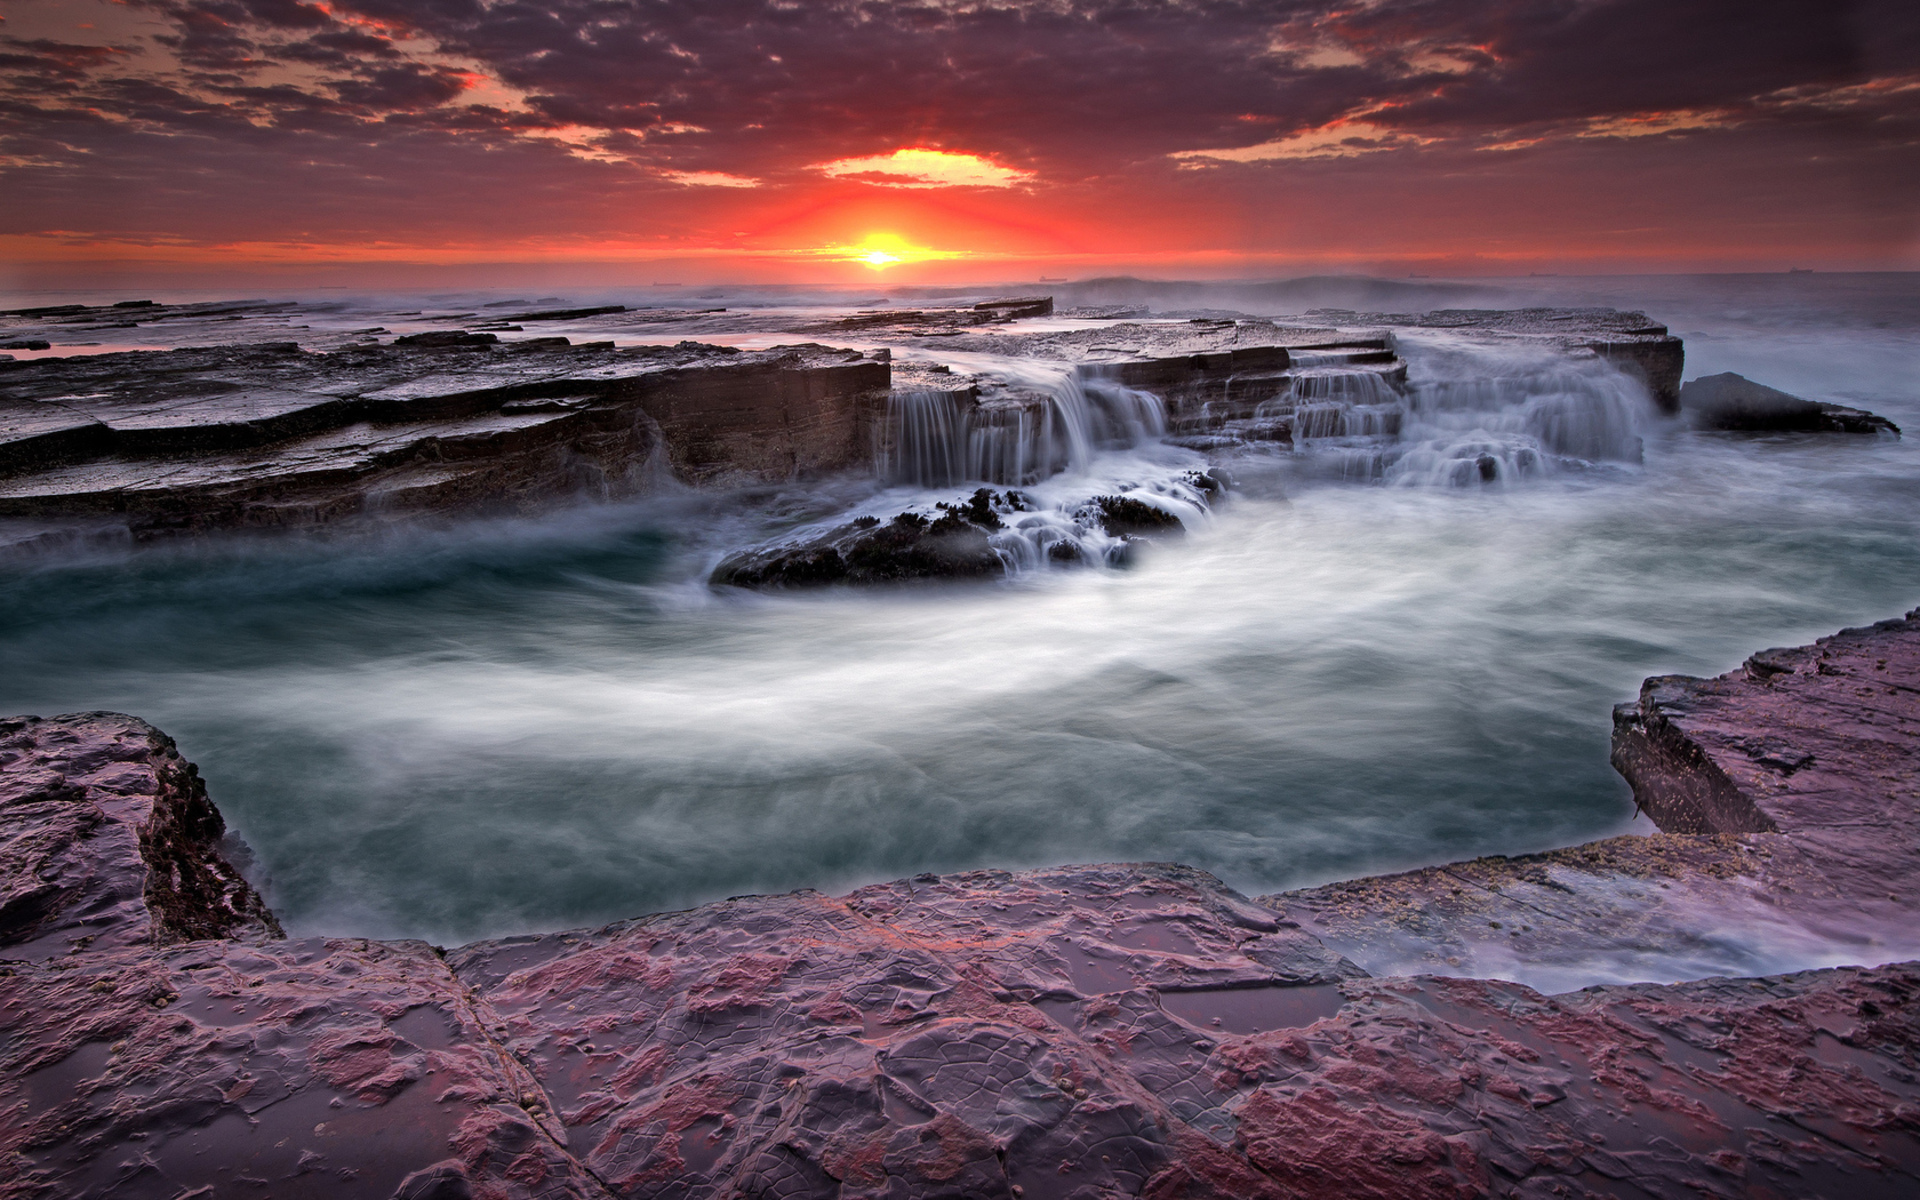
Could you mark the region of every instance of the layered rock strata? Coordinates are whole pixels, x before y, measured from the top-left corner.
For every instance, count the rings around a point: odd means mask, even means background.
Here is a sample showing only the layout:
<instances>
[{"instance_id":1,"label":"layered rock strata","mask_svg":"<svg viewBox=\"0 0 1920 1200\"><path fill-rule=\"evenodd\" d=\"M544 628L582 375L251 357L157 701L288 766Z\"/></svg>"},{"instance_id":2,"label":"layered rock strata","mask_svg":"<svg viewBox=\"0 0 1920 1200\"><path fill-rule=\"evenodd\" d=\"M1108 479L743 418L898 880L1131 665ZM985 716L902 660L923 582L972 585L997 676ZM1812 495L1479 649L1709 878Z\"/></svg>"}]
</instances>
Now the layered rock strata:
<instances>
[{"instance_id":1,"label":"layered rock strata","mask_svg":"<svg viewBox=\"0 0 1920 1200\"><path fill-rule=\"evenodd\" d=\"M1150 392L1164 403L1169 431L1177 435L1226 433L1250 440L1291 440L1288 398L1296 381L1327 373L1373 372L1393 385L1405 383L1407 367L1380 329L1288 325L1261 319L1198 318L1182 322L1145 323L1123 322L1092 328L1037 333L952 331L933 338L907 328L904 343L922 353L986 354L1067 365L1082 386L1110 385ZM1052 400L1035 386L990 378L948 376L948 382L930 384L951 391L961 403L988 411L1039 411Z\"/></svg>"},{"instance_id":2,"label":"layered rock strata","mask_svg":"<svg viewBox=\"0 0 1920 1200\"><path fill-rule=\"evenodd\" d=\"M1620 720L1619 761L1650 809L1675 825L1754 824L1727 787L1779 832L1667 834L1250 901L1191 868L1138 864L918 877L830 898L811 892L743 898L590 930L492 940L444 952L419 943L284 937L219 851L220 820L170 741L134 718L98 713L0 723L0 818L8 842L0 946L0 1197L288 1195L623 1197L772 1196L1233 1197L1909 1195L1920 1182L1920 963L1545 994L1519 984L1430 973L1367 976L1383 934L1487 941L1476 889L1538 928L1590 908L1589 947L1608 953L1605 876L1625 889L1705 892L1743 876L1845 929L1834 891L1879 886L1910 895L1920 620L1912 617L1755 658L1720 680L1655 679ZM1792 898L1838 855L1863 863L1830 892ZM1583 935L1564 931L1507 949L1548 958ZM1798 874L1749 871L1742 855L1812 864ZM1550 913L1523 886L1569 897Z\"/></svg>"},{"instance_id":3,"label":"layered rock strata","mask_svg":"<svg viewBox=\"0 0 1920 1200\"><path fill-rule=\"evenodd\" d=\"M65 306L0 314L0 328L23 348L76 337L172 339L190 348L91 354L0 363L0 547L149 538L230 528L307 528L416 513L517 513L575 498L620 498L672 479L698 488L776 483L834 472L888 470L909 442L897 414L903 397L934 398L948 424L978 435L979 448L949 466L953 481L1021 487L1064 469L1081 436L1029 437L1057 423L1060 385L1119 401L1110 423L1132 427L1141 394L1151 393L1155 433L1200 451L1354 433L1392 437L1398 430L1406 365L1394 351L1394 329L1443 329L1608 358L1641 377L1664 403L1679 380L1680 342L1639 314L1604 310L1446 311L1419 315L1324 312L1293 323L1251 318L1127 321L1082 317L1083 327L1050 330L1017 323L1052 311L1048 297L1022 297L961 307L864 313L805 328L859 341L868 351L807 345L748 352L684 341L674 346L569 345L563 336L499 340L526 327L655 339L668 325L761 336L780 325L779 316L504 301L485 311L392 313L397 338L384 326L351 327L328 306L279 303ZM897 374L879 343L891 343L916 359ZM211 345L223 335L296 339ZM977 357L1043 369L997 371Z\"/></svg>"},{"instance_id":4,"label":"layered rock strata","mask_svg":"<svg viewBox=\"0 0 1920 1200\"><path fill-rule=\"evenodd\" d=\"M751 353L694 344L623 349L542 339L499 344L493 335L450 331L403 337L397 344L308 353L292 342L0 363L0 513L44 532L61 519L104 522L140 536L214 528L316 525L348 517L423 511L517 511L562 495L613 497L643 490L657 473L708 486L787 479L865 464L890 381L887 364L855 352L803 346Z\"/></svg>"}]
</instances>

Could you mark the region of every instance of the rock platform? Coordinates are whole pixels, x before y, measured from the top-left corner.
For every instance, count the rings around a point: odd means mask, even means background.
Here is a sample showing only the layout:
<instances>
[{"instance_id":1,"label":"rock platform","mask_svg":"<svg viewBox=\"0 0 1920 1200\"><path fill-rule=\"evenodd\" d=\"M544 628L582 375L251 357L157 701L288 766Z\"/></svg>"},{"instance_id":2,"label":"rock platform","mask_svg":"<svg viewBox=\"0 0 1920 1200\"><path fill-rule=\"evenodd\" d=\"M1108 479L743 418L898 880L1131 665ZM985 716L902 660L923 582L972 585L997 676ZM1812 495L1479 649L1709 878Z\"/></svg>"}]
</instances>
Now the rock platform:
<instances>
[{"instance_id":1,"label":"rock platform","mask_svg":"<svg viewBox=\"0 0 1920 1200\"><path fill-rule=\"evenodd\" d=\"M572 345L562 338L499 343L493 333L441 331L315 353L290 342L69 357L0 364L0 519L13 518L15 541L121 533L137 539L222 528L311 527L349 518L423 512L513 512L570 495L609 499L645 490L667 474L692 484L740 484L839 470L864 462L888 393L888 365L851 351L804 345L750 353L694 344L616 349L611 343Z\"/></svg>"},{"instance_id":2,"label":"rock platform","mask_svg":"<svg viewBox=\"0 0 1920 1200\"><path fill-rule=\"evenodd\" d=\"M578 306L550 297L461 311L388 313L386 325L352 327L340 305L275 302L67 305L0 312L0 339L32 359L0 354L0 550L156 539L231 529L304 530L423 514L521 514L578 499L619 499L668 484L717 489L775 484L896 463L904 443L897 396L944 397L945 419L1000 448L992 462L964 464L965 482L1024 487L1061 469L1070 439L1033 440L1030 431L1054 427L1052 386L992 365L1024 364L1067 375L1093 394L1129 389L1154 393L1172 440L1202 452L1323 435L1294 392L1303 379L1372 373L1394 387L1406 379L1394 331L1426 328L1604 358L1645 380L1654 399L1670 406L1678 388L1682 344L1643 314L1598 310L1447 311L1413 315L1323 311L1292 322L1247 317L1141 321L1053 311L1049 297L1023 297L938 308L872 311L825 321L769 313ZM836 341L747 350L683 340L673 345L615 344L680 334L735 337L816 336ZM1360 424L1386 438L1398 432L1398 404L1371 405ZM108 350L124 343L172 348ZM1126 403L1106 416L1124 425Z\"/></svg>"},{"instance_id":3,"label":"rock platform","mask_svg":"<svg viewBox=\"0 0 1920 1200\"><path fill-rule=\"evenodd\" d=\"M1891 932L1910 922L1920 741L1920 613L1790 650L1767 651L1720 679L1654 678L1616 720L1616 760L1650 815L1672 832L1249 900L1204 873L1165 863L918 876L832 898L812 892L742 898L602 927L438 949L419 942L286 937L223 853L220 817L170 740L136 718L100 713L0 721L0 1198L366 1195L421 1200L463 1197L899 1197L1912 1196L1920 1178L1920 962L1545 993L1520 983L1469 977L1498 960L1525 971L1612 956L1633 974L1635 945L1709 934L1698 915L1738 894L1874 963L1908 952Z\"/></svg>"}]
</instances>

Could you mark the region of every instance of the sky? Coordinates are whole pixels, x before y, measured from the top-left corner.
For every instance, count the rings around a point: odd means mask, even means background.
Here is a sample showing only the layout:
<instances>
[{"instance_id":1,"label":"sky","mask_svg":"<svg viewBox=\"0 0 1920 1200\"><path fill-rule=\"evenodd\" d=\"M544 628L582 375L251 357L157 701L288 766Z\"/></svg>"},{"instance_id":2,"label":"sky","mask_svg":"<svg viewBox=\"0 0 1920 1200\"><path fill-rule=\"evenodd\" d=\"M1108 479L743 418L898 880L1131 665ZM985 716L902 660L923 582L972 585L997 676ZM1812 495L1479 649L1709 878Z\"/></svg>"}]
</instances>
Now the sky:
<instances>
[{"instance_id":1,"label":"sky","mask_svg":"<svg viewBox=\"0 0 1920 1200\"><path fill-rule=\"evenodd\" d=\"M1920 269L1920 4L1905 0L647 0L0 0L0 285L188 273L388 280L413 272L510 273L535 268L602 282L957 280L1126 272L1166 277L1246 277L1308 272L1442 274Z\"/></svg>"}]
</instances>

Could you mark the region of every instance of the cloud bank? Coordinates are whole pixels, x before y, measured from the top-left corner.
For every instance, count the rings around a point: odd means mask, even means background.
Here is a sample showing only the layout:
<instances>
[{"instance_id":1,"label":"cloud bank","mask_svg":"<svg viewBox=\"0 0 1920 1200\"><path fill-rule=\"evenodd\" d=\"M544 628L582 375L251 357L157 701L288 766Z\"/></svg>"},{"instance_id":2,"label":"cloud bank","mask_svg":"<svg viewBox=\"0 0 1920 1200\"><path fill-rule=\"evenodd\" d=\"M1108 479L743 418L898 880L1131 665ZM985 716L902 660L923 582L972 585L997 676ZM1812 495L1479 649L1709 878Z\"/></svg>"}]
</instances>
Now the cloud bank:
<instances>
[{"instance_id":1,"label":"cloud bank","mask_svg":"<svg viewBox=\"0 0 1920 1200\"><path fill-rule=\"evenodd\" d=\"M1910 3L1785 0L908 0L902 3L777 0L36 0L10 10L0 28L0 239L17 253L428 253L629 254L770 253L859 236L876 220L1018 256L1328 256L1380 245L1402 255L1607 257L1639 242L1650 254L1732 259L1782 246L1857 260L1912 255L1920 168L1920 20Z\"/></svg>"}]
</instances>

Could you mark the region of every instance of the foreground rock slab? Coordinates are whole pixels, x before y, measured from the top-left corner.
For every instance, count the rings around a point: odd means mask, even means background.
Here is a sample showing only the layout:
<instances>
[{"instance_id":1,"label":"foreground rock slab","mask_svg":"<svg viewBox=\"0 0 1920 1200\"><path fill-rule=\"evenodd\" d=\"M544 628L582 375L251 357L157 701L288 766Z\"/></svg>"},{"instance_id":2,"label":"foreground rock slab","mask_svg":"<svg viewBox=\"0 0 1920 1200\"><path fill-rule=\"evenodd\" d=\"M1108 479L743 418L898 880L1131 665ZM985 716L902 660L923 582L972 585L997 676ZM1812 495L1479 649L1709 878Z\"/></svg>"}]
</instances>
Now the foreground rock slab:
<instances>
[{"instance_id":1,"label":"foreground rock slab","mask_svg":"<svg viewBox=\"0 0 1920 1200\"><path fill-rule=\"evenodd\" d=\"M0 834L8 840L0 937L0 1197L256 1195L439 1197L892 1197L1911 1196L1920 1180L1920 962L1544 994L1520 983L1460 976L1491 962L1490 945L1523 970L1618 954L1631 974L1635 941L1703 934L1674 914L1748 890L1791 922L1844 939L1858 925L1861 958L1885 961L1868 882L1904 905L1912 883L1920 615L1754 658L1720 680L1655 679L1620 716L1616 758L1656 819L1701 831L1624 839L1523 859L1497 859L1251 901L1192 868L1130 864L916 877L831 898L810 892L743 898L587 930L490 940L446 952L417 942L285 937L221 852L219 816L169 740L133 717L93 714L0 722ZM1856 873L1815 883L1845 855Z\"/></svg>"},{"instance_id":2,"label":"foreground rock slab","mask_svg":"<svg viewBox=\"0 0 1920 1200\"><path fill-rule=\"evenodd\" d=\"M1751 868L1742 857L1826 813L1879 868L1912 858L1912 658L1920 623L1910 618L1753 658L1738 678L1654 681L1620 721L1623 768L1666 821L1754 819L1724 789L1740 792L1777 833L1669 833L1519 860L1493 860L1254 902L1189 867L1143 864L915 877L839 896L748 897L593 929L487 941L454 950L360 939L288 939L222 854L219 816L167 737L129 716L86 714L0 723L0 831L7 840L0 950L0 1196L790 1196L1906 1196L1920 1185L1920 963L1553 994L1446 971L1371 978L1382 943L1365 930L1485 947L1483 904L1508 903L1554 937L1497 940L1516 963L1576 948L1615 953L1606 879L1628 892L1772 886L1787 907L1805 875ZM1737 723L1764 709L1796 749L1744 740ZM1809 891L1811 908L1845 925L1834 895ZM1550 913L1529 888L1562 898Z\"/></svg>"}]
</instances>

